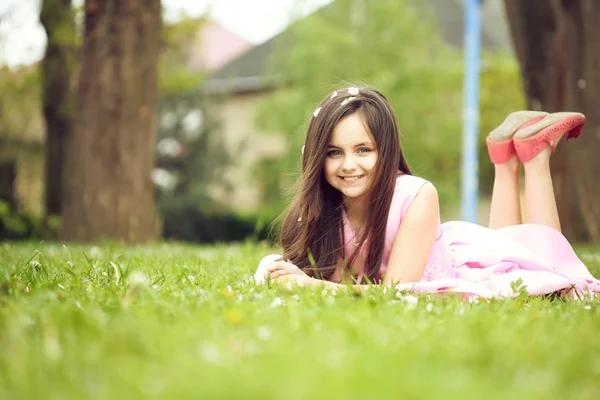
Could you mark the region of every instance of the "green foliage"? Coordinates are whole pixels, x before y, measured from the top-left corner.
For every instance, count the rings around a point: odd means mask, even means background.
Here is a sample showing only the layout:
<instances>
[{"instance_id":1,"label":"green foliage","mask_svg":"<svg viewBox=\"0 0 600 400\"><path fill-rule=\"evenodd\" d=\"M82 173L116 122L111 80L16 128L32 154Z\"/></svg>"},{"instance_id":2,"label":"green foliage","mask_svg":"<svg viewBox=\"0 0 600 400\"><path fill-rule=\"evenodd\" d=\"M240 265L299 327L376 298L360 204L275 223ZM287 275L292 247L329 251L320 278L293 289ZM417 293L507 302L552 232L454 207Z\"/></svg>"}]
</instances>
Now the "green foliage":
<instances>
[{"instance_id":1,"label":"green foliage","mask_svg":"<svg viewBox=\"0 0 600 400\"><path fill-rule=\"evenodd\" d=\"M0 199L0 240L34 240L57 239L60 220L56 217L50 217L45 219L27 212L13 208L8 202Z\"/></svg>"},{"instance_id":2,"label":"green foliage","mask_svg":"<svg viewBox=\"0 0 600 400\"><path fill-rule=\"evenodd\" d=\"M200 204L171 204L164 206L163 216L164 220L163 229L163 239L170 240L206 243L218 243L251 240L264 240L268 238L270 223L273 219L273 215L266 216L254 214L241 214L230 210L216 211L207 209Z\"/></svg>"},{"instance_id":3,"label":"green foliage","mask_svg":"<svg viewBox=\"0 0 600 400\"><path fill-rule=\"evenodd\" d=\"M442 43L432 20L425 17L424 11L414 7L415 2L407 0L386 0L364 3L366 17L361 20L352 8L359 3L348 0L338 0L328 7L298 23L282 38L277 56L273 61L273 71L283 75L290 86L277 92L262 106L259 121L265 130L284 132L289 140L289 152L281 161L278 168L283 174L280 187L290 187L298 169L306 127L318 102L334 89L352 84L375 86L386 95L397 113L404 152L415 174L433 181L438 189L443 208L447 209L459 200L460 158L462 139L463 55ZM491 56L482 77L482 141L489 126L500 122L504 117L503 112L522 105L516 64L509 55ZM486 167L482 179L489 180L490 170ZM487 152L481 155L483 165L487 162ZM270 159L264 169L272 170L273 166Z\"/></svg>"},{"instance_id":4,"label":"green foliage","mask_svg":"<svg viewBox=\"0 0 600 400\"><path fill-rule=\"evenodd\" d=\"M41 134L39 131L41 123L40 75L38 66L25 67L14 71L5 66L0 67L0 136L5 137L24 142L41 140Z\"/></svg>"},{"instance_id":5,"label":"green foliage","mask_svg":"<svg viewBox=\"0 0 600 400\"><path fill-rule=\"evenodd\" d=\"M482 64L480 91L480 134L479 138L480 168L480 188L483 194L491 195L494 169L493 164L488 161L487 148L485 142L486 135L499 125L509 113L526 108L526 102L525 95L522 89L518 63L509 54L486 54Z\"/></svg>"},{"instance_id":6,"label":"green foliage","mask_svg":"<svg viewBox=\"0 0 600 400\"><path fill-rule=\"evenodd\" d=\"M176 184L171 188L157 190L159 212L164 221L163 228L164 236L171 239L208 242L238 240L254 235L256 221L247 220L216 202L210 189L218 186L226 192L230 189L222 180L223 171L230 161L230 156L225 149L217 121L211 112L213 105L199 89L205 77L203 73L190 69L188 64L193 52L197 50L197 34L204 22L203 18L184 17L179 21L165 26L163 32L163 47L159 64L160 80L160 95L158 109L157 138L158 144L157 167L167 172L176 179ZM169 142L180 148L172 154L161 154L161 144Z\"/></svg>"},{"instance_id":7,"label":"green foliage","mask_svg":"<svg viewBox=\"0 0 600 400\"><path fill-rule=\"evenodd\" d=\"M191 71L187 65L192 52L196 50L195 42L197 39L196 35L204 23L204 17L199 17L195 18L183 15L180 20L174 23L165 23L163 27L162 36L162 46L159 64L159 92L161 96L171 96L198 90L204 79L204 75L197 71Z\"/></svg>"},{"instance_id":8,"label":"green foliage","mask_svg":"<svg viewBox=\"0 0 600 400\"><path fill-rule=\"evenodd\" d=\"M55 243L5 244L0 245L0 398L15 399L63 398L76 399L236 399L454 399L594 399L600 390L597 369L599 354L600 300L588 298L582 301L520 298L469 303L459 298L434 295L413 296L375 288L362 295L325 292L319 289L290 291L248 283L260 257L276 250L258 244L201 247L166 244L128 248L112 244L65 247ZM597 277L600 272L600 247L577 251Z\"/></svg>"}]
</instances>

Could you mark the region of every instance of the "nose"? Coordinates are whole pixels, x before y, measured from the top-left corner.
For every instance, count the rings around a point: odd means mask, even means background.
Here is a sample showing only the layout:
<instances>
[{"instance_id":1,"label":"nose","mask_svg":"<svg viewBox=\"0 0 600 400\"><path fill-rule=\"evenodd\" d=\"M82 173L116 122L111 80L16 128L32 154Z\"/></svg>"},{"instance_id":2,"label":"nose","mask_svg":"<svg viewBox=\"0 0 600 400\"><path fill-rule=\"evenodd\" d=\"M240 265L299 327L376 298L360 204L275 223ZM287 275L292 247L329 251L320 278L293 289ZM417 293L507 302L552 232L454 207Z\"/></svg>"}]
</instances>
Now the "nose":
<instances>
[{"instance_id":1,"label":"nose","mask_svg":"<svg viewBox=\"0 0 600 400\"><path fill-rule=\"evenodd\" d=\"M356 169L357 165L356 161L353 154L346 154L343 160L342 166L342 170L346 172L352 171Z\"/></svg>"}]
</instances>

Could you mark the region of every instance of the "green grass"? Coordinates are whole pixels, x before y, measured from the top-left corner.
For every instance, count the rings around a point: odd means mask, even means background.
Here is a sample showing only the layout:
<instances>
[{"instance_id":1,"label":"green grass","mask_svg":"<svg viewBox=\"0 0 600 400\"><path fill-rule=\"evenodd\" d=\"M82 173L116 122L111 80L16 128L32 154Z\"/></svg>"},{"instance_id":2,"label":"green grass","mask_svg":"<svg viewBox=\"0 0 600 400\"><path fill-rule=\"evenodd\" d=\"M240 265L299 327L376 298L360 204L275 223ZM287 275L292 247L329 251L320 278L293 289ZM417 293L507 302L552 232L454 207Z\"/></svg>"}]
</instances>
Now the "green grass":
<instances>
[{"instance_id":1,"label":"green grass","mask_svg":"<svg viewBox=\"0 0 600 400\"><path fill-rule=\"evenodd\" d=\"M57 244L0 244L0 399L128 399L143 398L362 399L399 398L536 399L596 399L600 390L600 299L573 301L520 298L470 304L455 297L418 296L418 302L397 298L393 291L374 290L362 296L340 293L333 295L309 288L292 293L275 288L257 287L248 281L260 257L271 252L267 247L255 244L209 247L175 245L129 248L113 245L64 247ZM596 276L600 276L600 248L577 248L578 253Z\"/></svg>"}]
</instances>

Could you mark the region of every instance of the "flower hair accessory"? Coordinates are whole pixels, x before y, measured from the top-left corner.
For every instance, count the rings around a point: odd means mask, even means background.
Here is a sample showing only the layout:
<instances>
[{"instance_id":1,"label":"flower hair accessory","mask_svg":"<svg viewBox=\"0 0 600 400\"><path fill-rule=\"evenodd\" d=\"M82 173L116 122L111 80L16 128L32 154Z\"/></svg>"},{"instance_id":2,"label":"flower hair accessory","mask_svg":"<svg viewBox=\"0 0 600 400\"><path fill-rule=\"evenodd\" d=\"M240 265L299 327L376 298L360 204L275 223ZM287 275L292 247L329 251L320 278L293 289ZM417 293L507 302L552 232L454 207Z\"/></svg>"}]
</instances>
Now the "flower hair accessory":
<instances>
[{"instance_id":1,"label":"flower hair accessory","mask_svg":"<svg viewBox=\"0 0 600 400\"><path fill-rule=\"evenodd\" d=\"M301 149L301 153L304 154L305 145L303 145Z\"/></svg>"},{"instance_id":2,"label":"flower hair accessory","mask_svg":"<svg viewBox=\"0 0 600 400\"><path fill-rule=\"evenodd\" d=\"M353 96L351 97L349 97L343 100L340 106L343 106L349 102L354 100L357 98Z\"/></svg>"},{"instance_id":3,"label":"flower hair accessory","mask_svg":"<svg viewBox=\"0 0 600 400\"><path fill-rule=\"evenodd\" d=\"M318 115L322 107L318 107L313 113L313 116L316 118Z\"/></svg>"},{"instance_id":4,"label":"flower hair accessory","mask_svg":"<svg viewBox=\"0 0 600 400\"><path fill-rule=\"evenodd\" d=\"M356 87L351 87L347 89L349 95L355 96L359 94L359 89Z\"/></svg>"}]
</instances>

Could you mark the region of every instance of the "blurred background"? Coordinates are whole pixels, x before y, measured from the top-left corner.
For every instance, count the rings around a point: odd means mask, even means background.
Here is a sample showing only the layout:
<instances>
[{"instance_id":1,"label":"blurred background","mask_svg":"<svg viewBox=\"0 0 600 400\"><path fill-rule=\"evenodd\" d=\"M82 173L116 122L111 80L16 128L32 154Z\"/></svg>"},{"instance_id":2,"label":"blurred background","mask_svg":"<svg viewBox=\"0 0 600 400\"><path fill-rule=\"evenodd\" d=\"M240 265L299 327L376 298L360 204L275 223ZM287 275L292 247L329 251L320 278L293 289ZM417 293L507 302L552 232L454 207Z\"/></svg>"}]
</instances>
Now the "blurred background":
<instances>
[{"instance_id":1,"label":"blurred background","mask_svg":"<svg viewBox=\"0 0 600 400\"><path fill-rule=\"evenodd\" d=\"M132 10L120 13L114 0L4 0L0 6L0 239L122 240L135 243L159 238L197 242L215 242L266 238L272 221L283 211L298 172L305 130L316 104L335 88L350 85L374 85L388 97L398 116L403 148L414 173L433 182L439 190L443 220L459 219L463 112L464 40L464 0L364 0L206 1L162 0L157 24L143 28L158 32L156 43L145 42L144 52L157 57L145 59L118 29L100 29L104 26L136 26L151 23ZM486 225L494 173L485 148L485 136L511 112L526 108L550 111L569 109L586 113L588 122L581 139L560 148L553 161L556 190L566 235L575 241L600 243L600 162L595 155L600 148L598 98L600 86L600 43L593 43L600 9L595 1L513 0L486 0L481 3L481 57L479 128L479 222ZM130 68L140 92L148 89L151 101L139 109L139 115L154 119L152 124L130 130L124 118L116 122L106 116L110 79L99 83L105 58L109 68ZM123 104L136 104L135 90L119 90L117 80L114 98ZM141 141L131 148L123 145L126 135L149 143L150 158L140 155ZM90 139L112 143L112 151L99 151L94 146L81 144ZM155 74L140 74L133 59L155 69ZM123 189L146 179L151 183L149 190ZM98 52L103 42L118 55ZM107 166L117 164L122 168L118 173ZM90 87L99 92L95 103Z\"/></svg>"}]
</instances>

